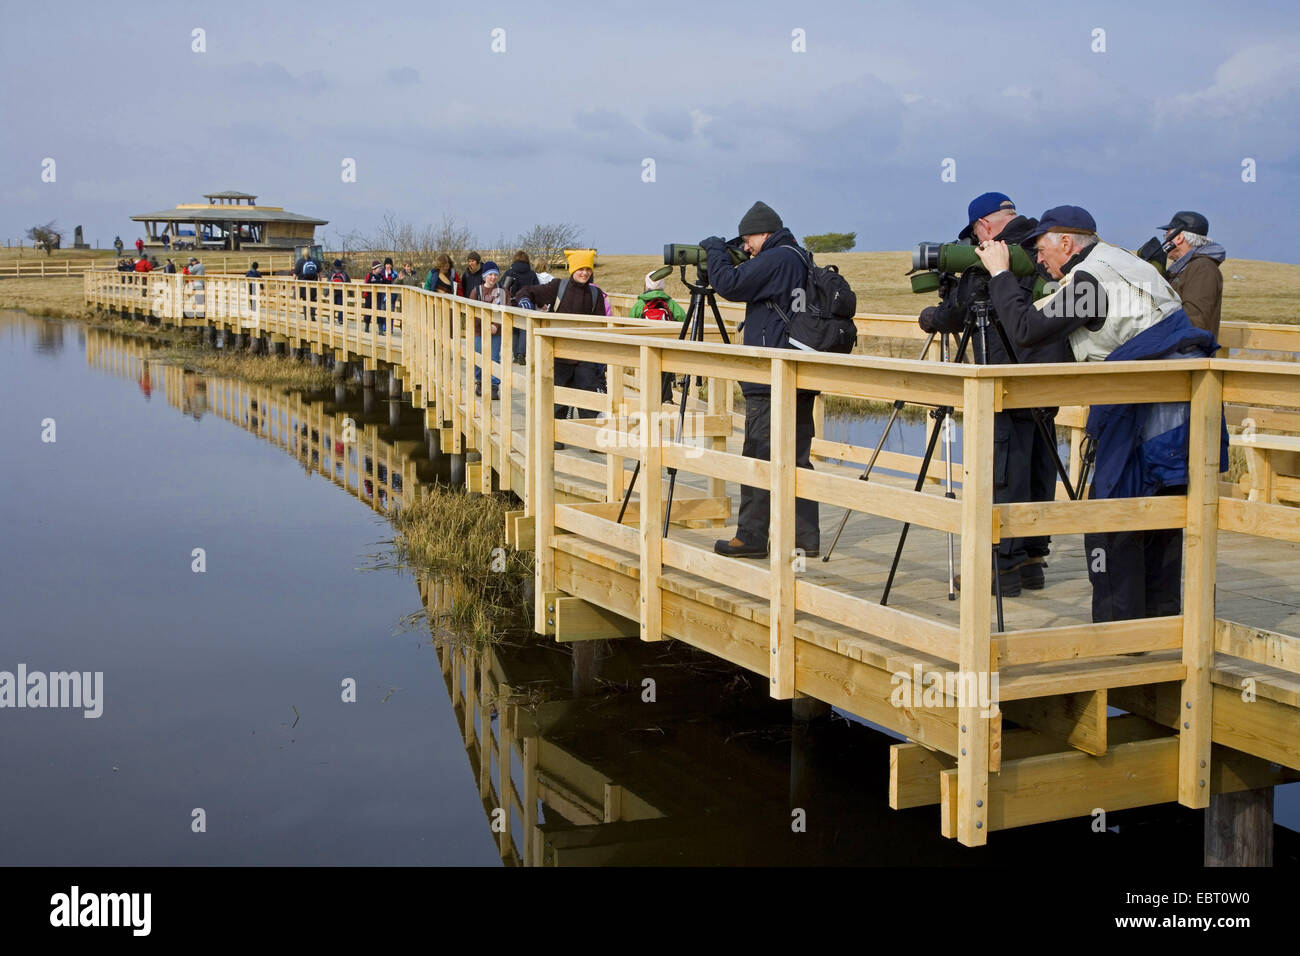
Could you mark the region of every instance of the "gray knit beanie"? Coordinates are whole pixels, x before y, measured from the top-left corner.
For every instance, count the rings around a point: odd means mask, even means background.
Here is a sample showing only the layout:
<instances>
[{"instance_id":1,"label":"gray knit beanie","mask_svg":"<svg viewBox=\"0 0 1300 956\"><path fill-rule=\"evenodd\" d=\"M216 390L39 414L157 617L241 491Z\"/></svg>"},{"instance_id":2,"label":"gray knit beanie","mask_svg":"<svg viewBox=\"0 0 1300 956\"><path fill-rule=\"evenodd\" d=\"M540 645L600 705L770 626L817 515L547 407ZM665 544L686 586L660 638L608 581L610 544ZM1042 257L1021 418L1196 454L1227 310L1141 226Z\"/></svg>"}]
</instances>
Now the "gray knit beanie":
<instances>
[{"instance_id":1,"label":"gray knit beanie","mask_svg":"<svg viewBox=\"0 0 1300 956\"><path fill-rule=\"evenodd\" d=\"M738 235L743 236L764 233L772 233L782 228L783 222L777 213L768 205L760 201L754 204L741 219L738 229Z\"/></svg>"}]
</instances>

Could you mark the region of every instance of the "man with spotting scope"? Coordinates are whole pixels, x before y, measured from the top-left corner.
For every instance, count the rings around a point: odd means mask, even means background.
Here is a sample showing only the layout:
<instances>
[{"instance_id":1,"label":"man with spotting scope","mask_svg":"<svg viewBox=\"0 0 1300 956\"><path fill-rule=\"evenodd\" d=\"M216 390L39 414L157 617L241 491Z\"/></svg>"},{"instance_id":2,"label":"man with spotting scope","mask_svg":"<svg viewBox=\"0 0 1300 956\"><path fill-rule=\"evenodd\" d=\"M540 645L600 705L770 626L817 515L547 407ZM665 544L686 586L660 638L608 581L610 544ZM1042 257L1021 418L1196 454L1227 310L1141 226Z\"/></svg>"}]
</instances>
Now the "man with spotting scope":
<instances>
[{"instance_id":1,"label":"man with spotting scope","mask_svg":"<svg viewBox=\"0 0 1300 956\"><path fill-rule=\"evenodd\" d=\"M1037 426L1031 409L1017 409L996 413L994 424L994 503L1054 500L1057 478L1054 453ZM968 223L958 235L958 240L1021 242L1038 222L1018 215L1012 199L1000 192L985 192L968 204ZM1049 552L1050 536L1003 538L998 547L998 583L1003 596L1019 596L1022 586L1036 591L1045 587L1044 569ZM978 300L989 303L988 282L982 269L966 270L938 305L923 310L918 322L926 332L962 333L966 323L975 321L971 307ZM1064 339L1029 348L1015 348L1015 356L1008 355L996 328L997 312L989 309L989 326L983 335L976 329L970 335L976 364L1004 364L1018 362L1065 362L1074 360ZM1054 438L1056 408L1044 409L1045 432ZM1036 277L1032 274L1018 279L1020 286L1032 293ZM988 347L986 356L983 351L984 339Z\"/></svg>"},{"instance_id":2,"label":"man with spotting scope","mask_svg":"<svg viewBox=\"0 0 1300 956\"><path fill-rule=\"evenodd\" d=\"M754 204L742 218L737 231L751 258L734 266L725 241L716 236L699 243L707 255L707 272L715 291L726 299L747 303L743 332L743 345L790 349L785 323L776 307L791 315L794 292L807 284L808 268L794 236L771 207L761 201ZM715 542L716 553L733 557L760 558L767 557L770 516L770 493L765 489L742 485L736 537ZM770 386L758 383L740 382L745 401L745 428L742 455L770 461L770 429L771 401ZM810 451L814 430L813 409L816 392L799 390L796 398L795 437L796 467L811 468ZM795 545L811 558L819 554L819 509L816 500L795 499Z\"/></svg>"},{"instance_id":3,"label":"man with spotting scope","mask_svg":"<svg viewBox=\"0 0 1300 956\"><path fill-rule=\"evenodd\" d=\"M1059 206L1047 210L1022 244L1035 252L1037 260L1060 285L1037 309L1010 270L1010 252L1004 241L982 240L976 251L990 274L990 295L1014 347L1066 341L1078 362L1203 357L1218 349L1212 334L1191 324L1178 296L1153 265L1122 249L1099 240L1094 217L1078 206ZM1090 497L1112 498L1186 494L1189 408L1187 403L1101 405L1105 392L1080 398L1093 401L1087 429L1096 442L1096 465ZM1180 614L1182 531L1170 530L1088 533L1083 537L1092 587L1094 622ZM1226 441L1221 451L1220 468L1227 469Z\"/></svg>"}]
</instances>

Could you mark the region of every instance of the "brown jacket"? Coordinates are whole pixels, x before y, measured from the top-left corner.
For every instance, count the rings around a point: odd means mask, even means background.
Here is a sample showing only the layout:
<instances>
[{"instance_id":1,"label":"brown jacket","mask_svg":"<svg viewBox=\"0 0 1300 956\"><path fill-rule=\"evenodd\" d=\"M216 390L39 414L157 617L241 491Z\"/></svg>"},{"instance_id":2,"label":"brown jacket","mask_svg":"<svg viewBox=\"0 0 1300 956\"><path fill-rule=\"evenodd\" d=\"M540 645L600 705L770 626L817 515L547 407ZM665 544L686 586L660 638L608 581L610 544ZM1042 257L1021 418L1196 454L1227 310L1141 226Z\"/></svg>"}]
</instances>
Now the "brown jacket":
<instances>
[{"instance_id":1,"label":"brown jacket","mask_svg":"<svg viewBox=\"0 0 1300 956\"><path fill-rule=\"evenodd\" d=\"M1223 280L1219 263L1207 256L1195 256L1184 268L1171 279L1171 285L1181 298L1184 310L1194 325L1211 332L1217 340L1220 327Z\"/></svg>"}]
</instances>

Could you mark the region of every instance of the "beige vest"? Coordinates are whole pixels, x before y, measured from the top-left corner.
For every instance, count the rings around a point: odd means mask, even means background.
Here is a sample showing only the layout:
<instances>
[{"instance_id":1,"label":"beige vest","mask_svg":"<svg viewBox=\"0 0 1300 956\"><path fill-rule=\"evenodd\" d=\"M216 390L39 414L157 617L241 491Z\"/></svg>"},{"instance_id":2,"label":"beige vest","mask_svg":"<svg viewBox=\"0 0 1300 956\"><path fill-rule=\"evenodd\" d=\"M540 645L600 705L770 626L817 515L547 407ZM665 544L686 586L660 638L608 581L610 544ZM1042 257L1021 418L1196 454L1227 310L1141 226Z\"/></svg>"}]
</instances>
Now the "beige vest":
<instances>
[{"instance_id":1,"label":"beige vest","mask_svg":"<svg viewBox=\"0 0 1300 956\"><path fill-rule=\"evenodd\" d=\"M1087 257L1062 280L1060 288L1043 302L1042 310L1050 315L1053 309L1064 309L1071 299L1067 297L1072 279L1079 270L1094 276L1106 294L1107 317L1095 333L1083 325L1070 333L1069 342L1077 361L1103 361L1116 348L1181 307L1181 299L1155 267L1129 252L1099 240Z\"/></svg>"}]
</instances>

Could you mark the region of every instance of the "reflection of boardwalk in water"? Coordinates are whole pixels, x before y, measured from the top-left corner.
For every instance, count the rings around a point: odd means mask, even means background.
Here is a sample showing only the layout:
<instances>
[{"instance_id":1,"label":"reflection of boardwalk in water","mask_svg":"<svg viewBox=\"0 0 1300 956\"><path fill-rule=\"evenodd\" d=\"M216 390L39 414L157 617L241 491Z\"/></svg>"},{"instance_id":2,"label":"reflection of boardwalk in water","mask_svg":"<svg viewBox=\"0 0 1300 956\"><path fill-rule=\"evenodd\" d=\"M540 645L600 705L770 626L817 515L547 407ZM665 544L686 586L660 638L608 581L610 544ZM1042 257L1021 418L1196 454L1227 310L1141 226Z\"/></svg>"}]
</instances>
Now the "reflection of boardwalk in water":
<instances>
[{"instance_id":1,"label":"reflection of boardwalk in water","mask_svg":"<svg viewBox=\"0 0 1300 956\"><path fill-rule=\"evenodd\" d=\"M148 346L136 339L91 328L86 330L87 363L130 380L151 382L151 390L161 388L168 403L195 420L209 414L236 425L270 443L297 459L306 470L327 478L381 514L399 506L405 495L418 493L420 470L428 468L428 461L417 454L425 448L418 429L391 427L386 403L378 403L385 421L366 420L364 403L353 390L342 395L327 393L311 394L193 372L181 366L149 358Z\"/></svg>"},{"instance_id":2,"label":"reflection of boardwalk in water","mask_svg":"<svg viewBox=\"0 0 1300 956\"><path fill-rule=\"evenodd\" d=\"M467 758L466 784L477 789L485 827L506 866L654 865L951 865L969 861L963 849L935 833L933 807L890 810L889 740L874 730L836 718L796 719L745 672L676 643L606 642L583 663L566 648L542 637L518 634L481 648L437 640L434 647ZM1049 849L1083 865L1139 865L1156 857L1174 865L1199 866L1199 816L1179 808L1163 807L1112 813L1108 823L1125 834L1124 840L1098 838L1085 819L1008 832L982 851L981 861L1011 866L1040 863ZM431 622L457 598L454 583L419 578L421 598ZM1300 838L1279 830L1278 862L1295 863L1300 855ZM646 678L653 680L654 700L647 701Z\"/></svg>"}]
</instances>

